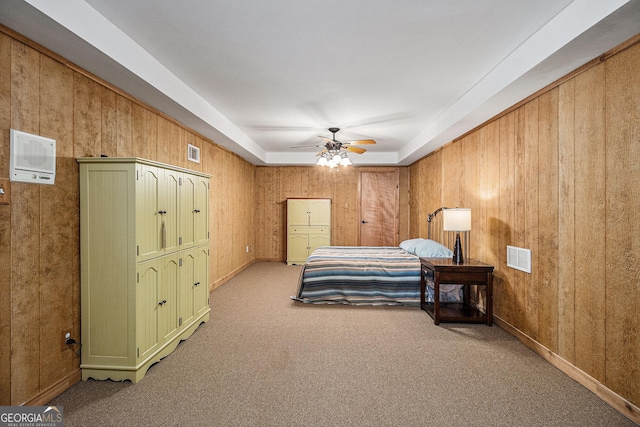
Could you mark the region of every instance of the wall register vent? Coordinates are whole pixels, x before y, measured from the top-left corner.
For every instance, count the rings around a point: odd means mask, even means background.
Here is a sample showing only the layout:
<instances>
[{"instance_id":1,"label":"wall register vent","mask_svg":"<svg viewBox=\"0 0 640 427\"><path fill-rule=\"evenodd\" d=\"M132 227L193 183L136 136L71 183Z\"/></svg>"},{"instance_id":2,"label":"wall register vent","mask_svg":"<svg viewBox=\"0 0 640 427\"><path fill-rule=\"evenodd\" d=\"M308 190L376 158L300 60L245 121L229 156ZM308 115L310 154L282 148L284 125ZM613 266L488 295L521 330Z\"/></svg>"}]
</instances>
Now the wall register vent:
<instances>
[{"instance_id":1,"label":"wall register vent","mask_svg":"<svg viewBox=\"0 0 640 427\"><path fill-rule=\"evenodd\" d=\"M507 246L507 266L512 268L526 272L531 274L531 250L512 246Z\"/></svg>"},{"instance_id":2,"label":"wall register vent","mask_svg":"<svg viewBox=\"0 0 640 427\"><path fill-rule=\"evenodd\" d=\"M188 160L196 163L200 163L200 148L190 144L188 144Z\"/></svg>"}]
</instances>

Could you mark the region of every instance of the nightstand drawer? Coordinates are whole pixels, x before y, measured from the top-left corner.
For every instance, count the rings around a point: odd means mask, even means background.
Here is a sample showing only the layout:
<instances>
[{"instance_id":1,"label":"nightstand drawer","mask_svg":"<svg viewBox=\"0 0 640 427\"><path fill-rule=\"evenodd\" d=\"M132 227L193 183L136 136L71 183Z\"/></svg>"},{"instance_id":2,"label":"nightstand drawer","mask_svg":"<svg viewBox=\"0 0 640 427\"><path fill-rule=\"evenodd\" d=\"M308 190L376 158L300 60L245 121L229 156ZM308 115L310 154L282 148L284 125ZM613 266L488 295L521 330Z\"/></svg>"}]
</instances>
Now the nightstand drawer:
<instances>
[{"instance_id":1,"label":"nightstand drawer","mask_svg":"<svg viewBox=\"0 0 640 427\"><path fill-rule=\"evenodd\" d=\"M487 272L465 272L447 271L445 272L438 272L439 276L439 282L443 284L454 284L462 282L471 283L475 282L481 284L486 284L487 280Z\"/></svg>"}]
</instances>

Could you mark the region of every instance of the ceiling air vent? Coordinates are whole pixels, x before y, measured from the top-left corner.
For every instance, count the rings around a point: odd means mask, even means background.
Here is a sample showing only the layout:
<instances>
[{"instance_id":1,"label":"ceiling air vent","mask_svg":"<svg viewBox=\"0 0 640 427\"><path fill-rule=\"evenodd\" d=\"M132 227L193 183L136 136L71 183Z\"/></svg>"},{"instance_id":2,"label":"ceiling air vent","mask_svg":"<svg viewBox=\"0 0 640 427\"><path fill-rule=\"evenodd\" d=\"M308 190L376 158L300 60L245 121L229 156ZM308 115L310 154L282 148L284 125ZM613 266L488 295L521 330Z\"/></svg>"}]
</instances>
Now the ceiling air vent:
<instances>
[{"instance_id":1,"label":"ceiling air vent","mask_svg":"<svg viewBox=\"0 0 640 427\"><path fill-rule=\"evenodd\" d=\"M512 246L507 246L507 266L512 268L526 272L531 274L531 250Z\"/></svg>"},{"instance_id":2,"label":"ceiling air vent","mask_svg":"<svg viewBox=\"0 0 640 427\"><path fill-rule=\"evenodd\" d=\"M200 163L200 148L190 144L188 144L188 160L196 163Z\"/></svg>"}]
</instances>

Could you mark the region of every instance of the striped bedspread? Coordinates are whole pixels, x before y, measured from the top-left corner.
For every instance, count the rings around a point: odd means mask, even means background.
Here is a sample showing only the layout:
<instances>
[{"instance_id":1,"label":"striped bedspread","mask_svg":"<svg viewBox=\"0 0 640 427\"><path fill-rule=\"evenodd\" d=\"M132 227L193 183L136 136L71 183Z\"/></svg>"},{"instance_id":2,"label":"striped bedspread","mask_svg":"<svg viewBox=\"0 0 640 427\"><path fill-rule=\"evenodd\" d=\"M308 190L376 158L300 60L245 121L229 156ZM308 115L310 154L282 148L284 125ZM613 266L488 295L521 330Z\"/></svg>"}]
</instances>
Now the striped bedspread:
<instances>
[{"instance_id":1,"label":"striped bedspread","mask_svg":"<svg viewBox=\"0 0 640 427\"><path fill-rule=\"evenodd\" d=\"M298 294L291 299L307 303L332 303L374 305L419 305L420 289L420 263L419 258L398 247L359 247L330 246L317 248L307 260L301 273Z\"/></svg>"}]
</instances>

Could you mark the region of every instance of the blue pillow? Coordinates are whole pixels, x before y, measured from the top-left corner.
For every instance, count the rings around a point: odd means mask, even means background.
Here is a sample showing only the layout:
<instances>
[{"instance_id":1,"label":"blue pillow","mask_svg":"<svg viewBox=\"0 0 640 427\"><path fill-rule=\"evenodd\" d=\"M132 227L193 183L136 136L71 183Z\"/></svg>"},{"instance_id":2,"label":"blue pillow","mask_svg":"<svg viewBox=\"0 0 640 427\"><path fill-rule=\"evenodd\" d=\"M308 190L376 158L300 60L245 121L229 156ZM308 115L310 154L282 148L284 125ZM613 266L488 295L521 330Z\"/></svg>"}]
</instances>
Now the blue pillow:
<instances>
[{"instance_id":1,"label":"blue pillow","mask_svg":"<svg viewBox=\"0 0 640 427\"><path fill-rule=\"evenodd\" d=\"M423 241L418 243L414 250L414 254L420 257L453 257L453 252L445 246L435 241L427 239L423 239Z\"/></svg>"},{"instance_id":2,"label":"blue pillow","mask_svg":"<svg viewBox=\"0 0 640 427\"><path fill-rule=\"evenodd\" d=\"M413 239L406 240L402 242L401 242L399 246L406 251L412 254L415 254L415 250L417 245L426 240L422 238L415 238Z\"/></svg>"}]
</instances>

